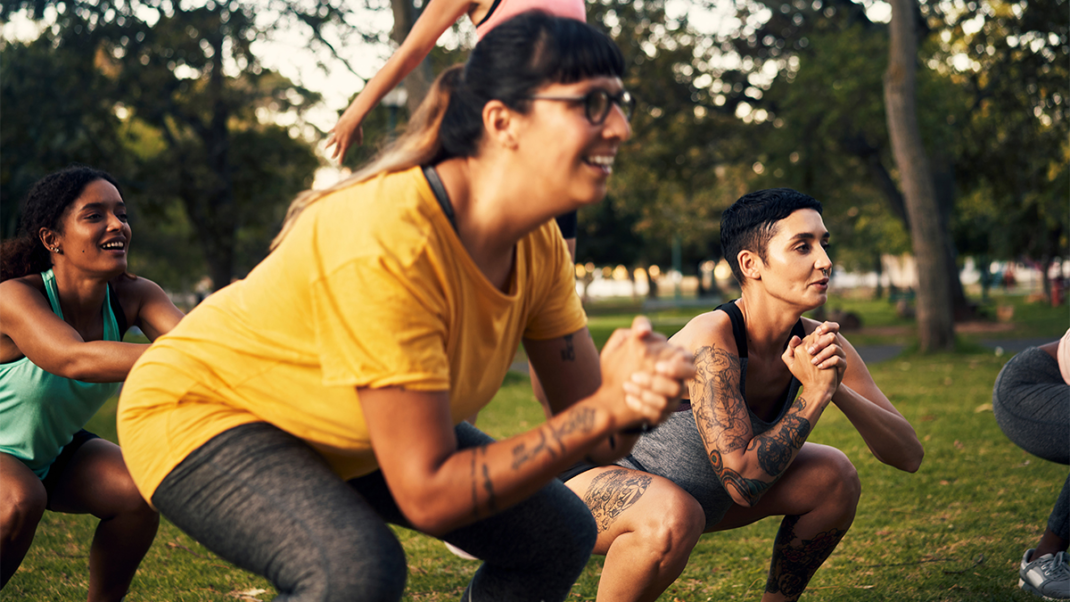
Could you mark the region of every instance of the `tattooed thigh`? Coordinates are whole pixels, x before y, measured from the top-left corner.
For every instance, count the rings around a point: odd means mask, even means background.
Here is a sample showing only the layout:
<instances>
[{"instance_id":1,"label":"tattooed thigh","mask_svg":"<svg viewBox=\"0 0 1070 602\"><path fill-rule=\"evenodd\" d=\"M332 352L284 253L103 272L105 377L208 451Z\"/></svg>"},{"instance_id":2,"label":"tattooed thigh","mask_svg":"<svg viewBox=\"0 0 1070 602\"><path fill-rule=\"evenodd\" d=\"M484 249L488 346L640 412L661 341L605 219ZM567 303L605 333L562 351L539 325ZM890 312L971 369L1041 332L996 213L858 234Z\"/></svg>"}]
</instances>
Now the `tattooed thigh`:
<instances>
[{"instance_id":1,"label":"tattooed thigh","mask_svg":"<svg viewBox=\"0 0 1070 602\"><path fill-rule=\"evenodd\" d=\"M597 523L599 533L606 532L618 516L638 501L645 493L652 480L651 476L644 473L625 469L614 469L597 476L592 481L583 497Z\"/></svg>"}]
</instances>

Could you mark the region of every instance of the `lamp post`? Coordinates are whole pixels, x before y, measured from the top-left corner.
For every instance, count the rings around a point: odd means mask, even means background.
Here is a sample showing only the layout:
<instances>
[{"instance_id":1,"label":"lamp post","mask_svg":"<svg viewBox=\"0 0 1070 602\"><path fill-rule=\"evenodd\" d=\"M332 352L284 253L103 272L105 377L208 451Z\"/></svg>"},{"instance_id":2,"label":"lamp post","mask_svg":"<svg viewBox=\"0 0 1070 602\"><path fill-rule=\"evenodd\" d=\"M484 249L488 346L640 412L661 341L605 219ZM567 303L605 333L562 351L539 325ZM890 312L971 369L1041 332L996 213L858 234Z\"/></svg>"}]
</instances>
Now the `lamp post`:
<instances>
[{"instance_id":1,"label":"lamp post","mask_svg":"<svg viewBox=\"0 0 1070 602\"><path fill-rule=\"evenodd\" d=\"M407 100L407 92L404 87L398 86L393 89L382 98L381 103L387 107L389 112L388 123L388 128L389 136L393 137L394 131L396 127L398 109L406 104Z\"/></svg>"}]
</instances>

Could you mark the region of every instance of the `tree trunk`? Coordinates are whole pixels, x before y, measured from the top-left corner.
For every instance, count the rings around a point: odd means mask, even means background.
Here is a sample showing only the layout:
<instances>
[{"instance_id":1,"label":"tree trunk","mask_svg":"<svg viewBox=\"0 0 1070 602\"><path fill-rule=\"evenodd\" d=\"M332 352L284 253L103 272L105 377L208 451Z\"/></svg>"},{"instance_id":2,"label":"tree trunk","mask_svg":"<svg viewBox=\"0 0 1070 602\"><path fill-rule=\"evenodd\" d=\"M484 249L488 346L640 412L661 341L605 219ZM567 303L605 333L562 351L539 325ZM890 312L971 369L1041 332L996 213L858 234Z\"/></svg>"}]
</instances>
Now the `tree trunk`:
<instances>
[{"instance_id":1,"label":"tree trunk","mask_svg":"<svg viewBox=\"0 0 1070 602\"><path fill-rule=\"evenodd\" d=\"M434 78L429 59L425 58L403 81L407 96L407 106L410 115L414 113L426 95ZM414 5L412 0L391 0L394 19L394 26L390 37L399 45L402 44L419 15L419 11Z\"/></svg>"},{"instance_id":2,"label":"tree trunk","mask_svg":"<svg viewBox=\"0 0 1070 602\"><path fill-rule=\"evenodd\" d=\"M954 346L954 332L951 279L957 275L949 269L947 258L948 236L941 219L931 171L921 138L916 115L915 92L917 41L915 30L915 0L891 0L892 10L890 56L884 83L887 118L893 153L898 167L909 219L912 244L918 271L917 312L920 352L951 351Z\"/></svg>"}]
</instances>

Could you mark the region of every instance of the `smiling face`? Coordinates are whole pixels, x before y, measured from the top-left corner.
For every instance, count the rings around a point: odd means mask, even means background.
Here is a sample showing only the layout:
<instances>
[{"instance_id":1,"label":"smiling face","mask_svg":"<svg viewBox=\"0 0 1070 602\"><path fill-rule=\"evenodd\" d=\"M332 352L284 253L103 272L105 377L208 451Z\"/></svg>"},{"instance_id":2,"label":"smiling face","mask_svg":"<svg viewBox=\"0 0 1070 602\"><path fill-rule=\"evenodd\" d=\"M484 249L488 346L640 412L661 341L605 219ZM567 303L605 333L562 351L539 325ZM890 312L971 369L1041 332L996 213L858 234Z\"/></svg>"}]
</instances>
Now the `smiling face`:
<instances>
[{"instance_id":1,"label":"smiling face","mask_svg":"<svg viewBox=\"0 0 1070 602\"><path fill-rule=\"evenodd\" d=\"M62 261L87 273L111 276L117 275L127 270L127 252L131 236L125 204L116 187L105 180L98 179L87 184L80 195L71 203L60 217L58 230L41 229L40 236L42 242L53 254L53 263L58 266Z\"/></svg>"},{"instance_id":2,"label":"smiling face","mask_svg":"<svg viewBox=\"0 0 1070 602\"><path fill-rule=\"evenodd\" d=\"M562 205L554 209L561 214L582 206L599 202L606 194L608 181L619 146L631 136L631 128L621 107L614 104L603 122L597 125L588 120L584 100L554 100L546 98L531 100L531 110L519 116L520 126L517 137L518 157L537 186ZM595 89L603 89L611 95L618 95L624 87L618 77L598 76L570 84L549 84L535 91L535 96L560 98L574 97L578 99Z\"/></svg>"},{"instance_id":3,"label":"smiling face","mask_svg":"<svg viewBox=\"0 0 1070 602\"><path fill-rule=\"evenodd\" d=\"M764 289L775 297L806 310L816 308L826 302L832 263L827 252L829 244L829 234L819 213L811 209L799 209L775 224L776 232L766 246L764 257L748 257L747 269L754 271L748 278L760 281Z\"/></svg>"}]
</instances>

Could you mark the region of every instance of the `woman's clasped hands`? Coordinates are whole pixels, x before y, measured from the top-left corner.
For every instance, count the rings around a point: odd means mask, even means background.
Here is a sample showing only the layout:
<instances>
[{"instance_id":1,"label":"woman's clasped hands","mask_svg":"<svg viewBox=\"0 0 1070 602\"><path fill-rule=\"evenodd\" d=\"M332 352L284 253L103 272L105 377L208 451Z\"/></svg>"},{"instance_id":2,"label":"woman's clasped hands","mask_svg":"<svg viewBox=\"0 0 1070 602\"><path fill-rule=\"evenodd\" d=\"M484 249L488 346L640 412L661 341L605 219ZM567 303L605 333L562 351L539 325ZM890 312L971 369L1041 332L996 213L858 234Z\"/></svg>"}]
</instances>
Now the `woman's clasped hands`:
<instances>
[{"instance_id":1,"label":"woman's clasped hands","mask_svg":"<svg viewBox=\"0 0 1070 602\"><path fill-rule=\"evenodd\" d=\"M823 322L812 332L801 339L797 336L792 336L782 356L783 360L791 372L803 385L805 390L816 392L822 390L825 394L818 396L826 403L839 387L847 367L846 355L838 340L839 324L832 322Z\"/></svg>"},{"instance_id":2,"label":"woman's clasped hands","mask_svg":"<svg viewBox=\"0 0 1070 602\"><path fill-rule=\"evenodd\" d=\"M629 329L620 329L614 332L603 348L601 356L602 384L601 389L610 405L609 410L622 430L645 426L657 426L677 409L681 395L686 391L685 382L694 376L695 368L692 354L684 349L668 343L665 336L654 331L647 317L637 316Z\"/></svg>"}]
</instances>

